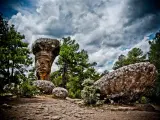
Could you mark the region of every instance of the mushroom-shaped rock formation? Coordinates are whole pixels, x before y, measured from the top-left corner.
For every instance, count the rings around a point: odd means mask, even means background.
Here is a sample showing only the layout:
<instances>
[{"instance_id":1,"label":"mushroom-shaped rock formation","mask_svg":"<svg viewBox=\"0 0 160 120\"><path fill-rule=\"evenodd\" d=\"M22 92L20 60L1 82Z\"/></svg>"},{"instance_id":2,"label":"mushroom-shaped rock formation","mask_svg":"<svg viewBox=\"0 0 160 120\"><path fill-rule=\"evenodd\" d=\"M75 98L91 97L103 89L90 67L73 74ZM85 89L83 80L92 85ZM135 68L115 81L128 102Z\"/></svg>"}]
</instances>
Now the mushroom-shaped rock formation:
<instances>
[{"instance_id":1,"label":"mushroom-shaped rock formation","mask_svg":"<svg viewBox=\"0 0 160 120\"><path fill-rule=\"evenodd\" d=\"M126 101L133 101L137 99L139 95L145 94L148 89L153 87L156 75L156 69L154 65L148 62L141 62L143 63L130 64L132 65L125 66L107 74L94 83L94 85L98 86L102 95L107 96L107 98L115 99L120 98L124 98L128 100Z\"/></svg>"},{"instance_id":2,"label":"mushroom-shaped rock formation","mask_svg":"<svg viewBox=\"0 0 160 120\"><path fill-rule=\"evenodd\" d=\"M49 80L49 75L51 71L51 67L53 62L55 58L59 53L60 49L60 45L59 41L55 39L41 38L39 39L37 39L32 46L32 50L34 55L35 55L35 63L36 71L36 75L39 81L40 80Z\"/></svg>"}]
</instances>

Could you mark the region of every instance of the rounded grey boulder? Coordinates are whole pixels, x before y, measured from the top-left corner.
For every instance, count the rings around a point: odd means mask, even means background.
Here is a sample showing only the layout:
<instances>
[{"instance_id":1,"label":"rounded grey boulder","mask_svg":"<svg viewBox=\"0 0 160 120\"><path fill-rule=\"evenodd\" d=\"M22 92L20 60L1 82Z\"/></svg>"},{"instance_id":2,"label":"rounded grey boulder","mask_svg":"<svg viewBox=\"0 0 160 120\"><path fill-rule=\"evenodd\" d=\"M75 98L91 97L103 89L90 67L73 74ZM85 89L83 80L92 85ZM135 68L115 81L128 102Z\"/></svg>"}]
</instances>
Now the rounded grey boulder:
<instances>
[{"instance_id":1,"label":"rounded grey boulder","mask_svg":"<svg viewBox=\"0 0 160 120\"><path fill-rule=\"evenodd\" d=\"M59 87L57 87L53 89L52 93L54 98L57 98L64 99L68 96L68 92L65 88Z\"/></svg>"},{"instance_id":2,"label":"rounded grey boulder","mask_svg":"<svg viewBox=\"0 0 160 120\"><path fill-rule=\"evenodd\" d=\"M144 94L146 94L148 90L154 87L154 84L157 73L156 68L154 65L148 62L140 62L142 63L137 63L122 67L105 75L94 83L94 85L100 88L100 90L101 94L108 97L109 98L118 98L123 97L126 99L132 100L137 99L138 96Z\"/></svg>"},{"instance_id":3,"label":"rounded grey boulder","mask_svg":"<svg viewBox=\"0 0 160 120\"><path fill-rule=\"evenodd\" d=\"M33 82L33 85L37 87L41 92L47 94L51 94L53 89L55 88L54 84L50 81L44 80L37 80Z\"/></svg>"}]
</instances>

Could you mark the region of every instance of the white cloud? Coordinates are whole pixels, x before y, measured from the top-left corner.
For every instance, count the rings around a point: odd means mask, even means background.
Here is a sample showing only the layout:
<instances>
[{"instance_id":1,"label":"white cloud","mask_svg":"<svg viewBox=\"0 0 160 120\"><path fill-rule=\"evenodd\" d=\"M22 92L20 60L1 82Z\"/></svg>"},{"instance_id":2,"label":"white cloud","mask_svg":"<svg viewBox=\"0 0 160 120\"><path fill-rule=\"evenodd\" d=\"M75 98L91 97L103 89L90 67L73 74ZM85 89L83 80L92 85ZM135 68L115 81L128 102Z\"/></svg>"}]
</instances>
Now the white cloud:
<instances>
[{"instance_id":1,"label":"white cloud","mask_svg":"<svg viewBox=\"0 0 160 120\"><path fill-rule=\"evenodd\" d=\"M120 54L126 54L129 50L135 46L139 47L146 52L148 51L148 46L143 38L144 36L153 31L144 31L143 29L149 22L152 17L152 15L140 19L135 21L135 23L130 25L126 25L129 19L124 13L128 9L127 0L100 0L98 1L88 0L38 0L36 6L38 7L33 11L26 11L19 8L19 13L13 16L10 21L14 24L17 30L26 36L25 41L30 43L30 45L38 38L42 37L57 38L59 39L65 36L70 36L76 39L82 49L88 50L90 60L91 62L95 61L98 63L97 70L101 72L106 69L111 70L112 66L111 61L115 61ZM123 47L129 48L125 50L120 49Z\"/></svg>"}]
</instances>

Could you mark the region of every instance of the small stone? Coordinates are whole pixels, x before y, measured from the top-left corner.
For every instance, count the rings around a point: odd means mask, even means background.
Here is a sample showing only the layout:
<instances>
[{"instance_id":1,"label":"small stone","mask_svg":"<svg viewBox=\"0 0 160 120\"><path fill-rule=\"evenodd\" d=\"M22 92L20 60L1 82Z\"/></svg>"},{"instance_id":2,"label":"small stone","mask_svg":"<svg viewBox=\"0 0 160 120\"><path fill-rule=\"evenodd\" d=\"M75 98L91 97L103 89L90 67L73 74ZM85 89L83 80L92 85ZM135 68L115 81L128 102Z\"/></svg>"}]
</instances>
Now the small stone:
<instances>
[{"instance_id":1,"label":"small stone","mask_svg":"<svg viewBox=\"0 0 160 120\"><path fill-rule=\"evenodd\" d=\"M3 105L2 103L2 108L11 109L12 107L12 106L4 103Z\"/></svg>"},{"instance_id":2,"label":"small stone","mask_svg":"<svg viewBox=\"0 0 160 120\"><path fill-rule=\"evenodd\" d=\"M53 96L53 98L55 98L66 99L66 98L68 95L68 91L65 89L61 87L58 87L54 88L52 92Z\"/></svg>"},{"instance_id":3,"label":"small stone","mask_svg":"<svg viewBox=\"0 0 160 120\"><path fill-rule=\"evenodd\" d=\"M47 113L42 116L49 116L49 114Z\"/></svg>"},{"instance_id":4,"label":"small stone","mask_svg":"<svg viewBox=\"0 0 160 120\"><path fill-rule=\"evenodd\" d=\"M37 110L35 114L40 114L42 113L38 111Z\"/></svg>"},{"instance_id":5,"label":"small stone","mask_svg":"<svg viewBox=\"0 0 160 120\"><path fill-rule=\"evenodd\" d=\"M50 119L50 116L44 116L43 119Z\"/></svg>"},{"instance_id":6,"label":"small stone","mask_svg":"<svg viewBox=\"0 0 160 120\"><path fill-rule=\"evenodd\" d=\"M59 116L53 116L52 115L51 120L59 120L63 117Z\"/></svg>"},{"instance_id":7,"label":"small stone","mask_svg":"<svg viewBox=\"0 0 160 120\"><path fill-rule=\"evenodd\" d=\"M73 115L78 118L81 118L81 115L77 114Z\"/></svg>"}]
</instances>

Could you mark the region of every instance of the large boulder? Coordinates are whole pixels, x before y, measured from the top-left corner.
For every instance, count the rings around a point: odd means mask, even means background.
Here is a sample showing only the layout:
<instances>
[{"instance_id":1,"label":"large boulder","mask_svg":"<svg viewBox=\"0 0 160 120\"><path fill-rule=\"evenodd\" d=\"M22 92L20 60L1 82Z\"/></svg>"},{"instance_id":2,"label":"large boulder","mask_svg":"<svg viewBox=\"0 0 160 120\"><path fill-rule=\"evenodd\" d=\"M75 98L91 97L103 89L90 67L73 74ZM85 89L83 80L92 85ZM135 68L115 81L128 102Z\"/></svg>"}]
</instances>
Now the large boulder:
<instances>
[{"instance_id":1,"label":"large boulder","mask_svg":"<svg viewBox=\"0 0 160 120\"><path fill-rule=\"evenodd\" d=\"M65 99L68 95L68 91L64 88L60 87L57 87L53 89L52 93L54 98Z\"/></svg>"},{"instance_id":2,"label":"large boulder","mask_svg":"<svg viewBox=\"0 0 160 120\"><path fill-rule=\"evenodd\" d=\"M37 87L41 92L47 94L51 94L53 89L55 88L54 84L50 81L46 80L35 80L37 81L33 81L33 85Z\"/></svg>"},{"instance_id":3,"label":"large boulder","mask_svg":"<svg viewBox=\"0 0 160 120\"><path fill-rule=\"evenodd\" d=\"M137 95L138 96L143 94L147 92L146 91L154 86L154 83L156 75L156 69L154 65L148 62L141 62L143 63L130 64L132 65L125 66L107 74L94 83L94 85L99 87L100 89L101 95L102 95L108 98L121 98L125 97L125 99L132 100L137 99Z\"/></svg>"}]
</instances>

